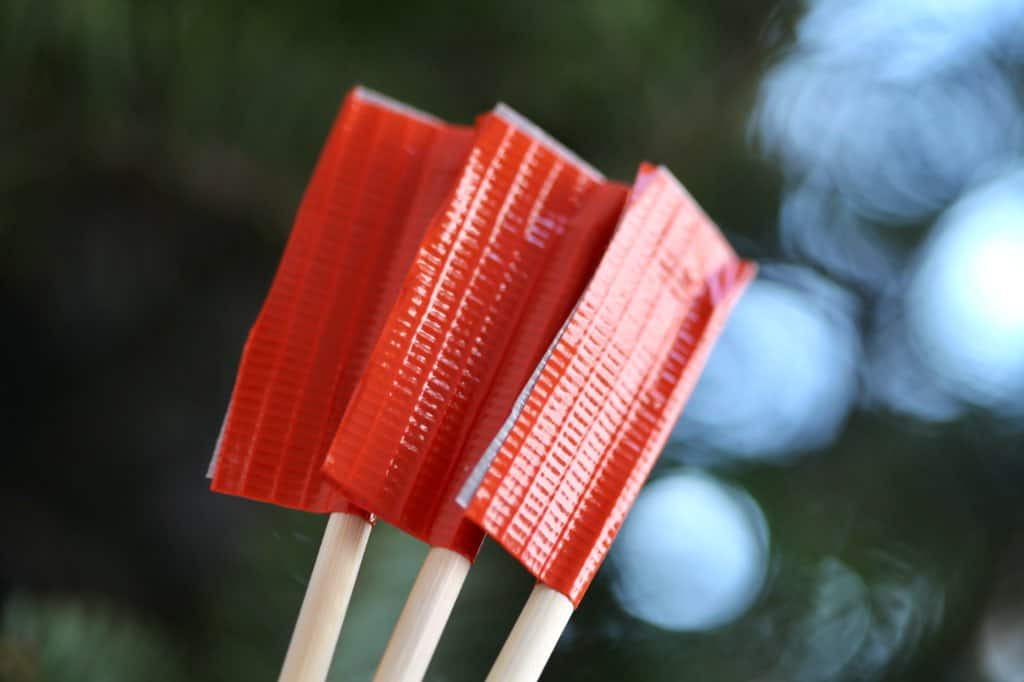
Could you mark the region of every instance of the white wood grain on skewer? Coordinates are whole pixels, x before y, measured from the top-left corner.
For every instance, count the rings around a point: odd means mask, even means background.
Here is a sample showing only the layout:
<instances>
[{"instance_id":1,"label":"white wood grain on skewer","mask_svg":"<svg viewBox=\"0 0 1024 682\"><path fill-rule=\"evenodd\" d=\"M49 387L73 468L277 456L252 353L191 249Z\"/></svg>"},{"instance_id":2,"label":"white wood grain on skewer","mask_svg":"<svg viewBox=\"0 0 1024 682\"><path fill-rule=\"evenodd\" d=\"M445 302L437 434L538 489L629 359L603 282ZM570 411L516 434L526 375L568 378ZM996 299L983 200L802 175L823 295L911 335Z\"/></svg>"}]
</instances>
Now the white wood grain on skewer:
<instances>
[{"instance_id":1,"label":"white wood grain on skewer","mask_svg":"<svg viewBox=\"0 0 1024 682\"><path fill-rule=\"evenodd\" d=\"M503 646L487 677L487 682L537 682L574 610L572 602L564 595L538 582L533 590Z\"/></svg>"},{"instance_id":2,"label":"white wood grain on skewer","mask_svg":"<svg viewBox=\"0 0 1024 682\"><path fill-rule=\"evenodd\" d=\"M280 682L323 682L326 678L372 525L362 516L346 513L332 513L329 518L279 679Z\"/></svg>"},{"instance_id":3,"label":"white wood grain on skewer","mask_svg":"<svg viewBox=\"0 0 1024 682\"><path fill-rule=\"evenodd\" d=\"M468 559L458 553L447 549L434 547L430 549L418 575L385 651L374 678L374 682L419 682L423 678L471 565Z\"/></svg>"}]
</instances>

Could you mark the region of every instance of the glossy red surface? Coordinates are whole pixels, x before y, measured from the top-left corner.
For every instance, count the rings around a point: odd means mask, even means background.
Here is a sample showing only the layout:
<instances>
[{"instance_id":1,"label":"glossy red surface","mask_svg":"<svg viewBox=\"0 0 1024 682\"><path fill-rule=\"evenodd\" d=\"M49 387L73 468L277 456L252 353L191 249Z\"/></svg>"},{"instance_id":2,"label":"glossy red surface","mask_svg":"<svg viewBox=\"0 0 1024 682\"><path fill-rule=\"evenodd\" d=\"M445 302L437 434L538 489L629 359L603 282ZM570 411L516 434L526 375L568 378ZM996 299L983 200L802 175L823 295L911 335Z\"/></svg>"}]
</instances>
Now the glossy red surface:
<instances>
[{"instance_id":1,"label":"glossy red surface","mask_svg":"<svg viewBox=\"0 0 1024 682\"><path fill-rule=\"evenodd\" d=\"M301 203L276 276L244 348L234 390L212 466L212 490L313 512L356 511L320 471L328 446L431 218L446 198L460 172L473 139L472 130L450 126L366 90L356 89L348 95L331 131Z\"/></svg>"},{"instance_id":2,"label":"glossy red surface","mask_svg":"<svg viewBox=\"0 0 1024 682\"><path fill-rule=\"evenodd\" d=\"M466 474L496 433L519 393L582 291L614 229L627 190L606 181L516 114L502 109L478 119L476 141L450 201L430 227L326 459L325 470L353 502L429 544L451 549L473 559L483 537L481 530L467 520L454 498Z\"/></svg>"},{"instance_id":3,"label":"glossy red surface","mask_svg":"<svg viewBox=\"0 0 1024 682\"><path fill-rule=\"evenodd\" d=\"M643 166L616 233L593 278L522 403L522 410L509 418L507 437L501 442L465 513L516 557L540 580L579 603L652 467L695 384L730 309L755 272L753 264L740 261L713 224L667 170Z\"/></svg>"}]
</instances>

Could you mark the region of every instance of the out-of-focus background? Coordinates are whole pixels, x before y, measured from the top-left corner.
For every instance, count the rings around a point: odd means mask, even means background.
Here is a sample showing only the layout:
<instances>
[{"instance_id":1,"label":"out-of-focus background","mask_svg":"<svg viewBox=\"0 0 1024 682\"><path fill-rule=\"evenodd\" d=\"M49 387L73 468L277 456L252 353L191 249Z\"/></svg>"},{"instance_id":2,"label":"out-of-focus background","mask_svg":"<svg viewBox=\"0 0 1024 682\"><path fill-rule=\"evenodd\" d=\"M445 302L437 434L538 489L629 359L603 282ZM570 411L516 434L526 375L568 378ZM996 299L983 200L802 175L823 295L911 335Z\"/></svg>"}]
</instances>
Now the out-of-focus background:
<instances>
[{"instance_id":1,"label":"out-of-focus background","mask_svg":"<svg viewBox=\"0 0 1024 682\"><path fill-rule=\"evenodd\" d=\"M612 176L629 181L641 158L668 164L762 274L737 309L661 462L548 667L548 680L1024 681L1024 4L1019 0L882 0L390 3L218 1L1 0L0 22L0 286L5 372L2 383L3 474L0 483L0 680L270 680L277 674L325 519L211 494L204 476L245 335L270 281L303 186L345 90L360 82L459 123L506 100ZM454 682L481 680L531 586L527 574L493 545L484 547L427 678ZM392 530L373 534L331 679L368 680L426 548Z\"/></svg>"}]
</instances>

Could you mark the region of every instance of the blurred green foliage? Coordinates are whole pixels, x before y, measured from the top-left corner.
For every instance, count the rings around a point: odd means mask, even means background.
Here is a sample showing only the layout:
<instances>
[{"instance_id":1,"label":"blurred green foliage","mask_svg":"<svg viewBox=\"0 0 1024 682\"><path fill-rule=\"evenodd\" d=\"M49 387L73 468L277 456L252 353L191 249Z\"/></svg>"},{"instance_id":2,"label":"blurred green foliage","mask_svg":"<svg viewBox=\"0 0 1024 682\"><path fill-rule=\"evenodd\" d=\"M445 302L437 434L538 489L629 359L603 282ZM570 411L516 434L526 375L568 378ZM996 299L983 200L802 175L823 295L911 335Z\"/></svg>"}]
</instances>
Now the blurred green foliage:
<instances>
[{"instance_id":1,"label":"blurred green foliage","mask_svg":"<svg viewBox=\"0 0 1024 682\"><path fill-rule=\"evenodd\" d=\"M78 600L35 599L26 595L15 595L8 599L3 611L3 628L0 634L0 679L16 682L127 682L144 679L156 682L186 679L180 648L163 634L135 617L99 603L91 604Z\"/></svg>"},{"instance_id":2,"label":"blurred green foliage","mask_svg":"<svg viewBox=\"0 0 1024 682\"><path fill-rule=\"evenodd\" d=\"M682 3L673 1L540 3L412 2L385 7L318 1L290 3L185 0L175 3L105 0L6 0L0 7L0 71L13 101L1 125L14 134L2 164L9 182L22 182L62 161L37 154L40 147L115 163L139 164L193 187L223 194L208 184L261 183L260 192L241 192L232 207L256 216L267 207L261 191L272 187L269 203L277 209L275 229L281 230L345 89L359 81L452 120L466 123L499 100L508 101L610 174L628 180L642 158L670 164L680 176L696 183L704 201L726 212L722 219L750 229L763 222L755 192L769 203L773 178L741 171L736 162L758 168L744 153L745 119L762 62L766 10L757 3ZM743 177L744 202L732 201L735 177ZM216 172L224 166L243 176L235 179Z\"/></svg>"}]
</instances>

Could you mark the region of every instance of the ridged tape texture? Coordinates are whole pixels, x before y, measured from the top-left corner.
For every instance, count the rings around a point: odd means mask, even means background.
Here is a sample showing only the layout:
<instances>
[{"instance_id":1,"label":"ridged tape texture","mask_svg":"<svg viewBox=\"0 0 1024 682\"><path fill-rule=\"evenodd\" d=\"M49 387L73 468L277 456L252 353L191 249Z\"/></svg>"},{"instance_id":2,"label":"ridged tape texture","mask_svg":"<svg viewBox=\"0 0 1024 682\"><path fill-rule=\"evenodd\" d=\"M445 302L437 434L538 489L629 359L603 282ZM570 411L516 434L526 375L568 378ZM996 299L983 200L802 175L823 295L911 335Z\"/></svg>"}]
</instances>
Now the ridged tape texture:
<instances>
[{"instance_id":1,"label":"ridged tape texture","mask_svg":"<svg viewBox=\"0 0 1024 682\"><path fill-rule=\"evenodd\" d=\"M474 557L483 537L479 528L468 522L454 498L468 470L493 438L518 394L581 293L613 231L626 193L623 187L607 182L517 118L498 112L478 118L475 142L449 203L436 216L421 245L328 454L324 469L352 501L427 543Z\"/></svg>"},{"instance_id":2,"label":"ridged tape texture","mask_svg":"<svg viewBox=\"0 0 1024 682\"><path fill-rule=\"evenodd\" d=\"M472 130L448 126L359 87L348 95L333 126L301 202L278 271L244 348L234 388L211 468L213 490L312 512L357 511L322 473L321 466L334 433L429 222L451 191L472 144Z\"/></svg>"},{"instance_id":3,"label":"ridged tape texture","mask_svg":"<svg viewBox=\"0 0 1024 682\"><path fill-rule=\"evenodd\" d=\"M518 559L539 579L578 603L595 574L691 392L731 306L755 271L753 264L740 261L713 224L667 171L644 165L614 237L592 279L521 404L521 411L512 415L465 513Z\"/></svg>"}]
</instances>

